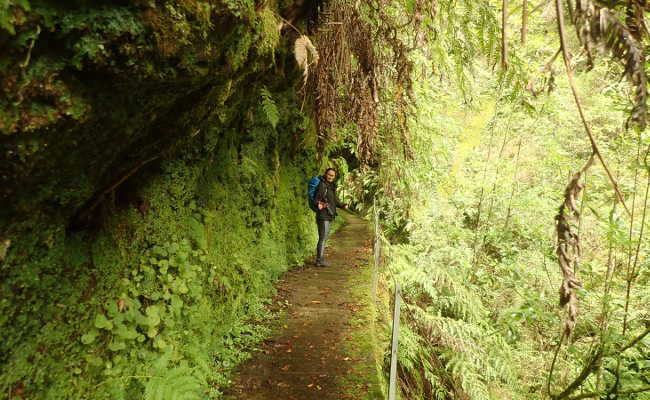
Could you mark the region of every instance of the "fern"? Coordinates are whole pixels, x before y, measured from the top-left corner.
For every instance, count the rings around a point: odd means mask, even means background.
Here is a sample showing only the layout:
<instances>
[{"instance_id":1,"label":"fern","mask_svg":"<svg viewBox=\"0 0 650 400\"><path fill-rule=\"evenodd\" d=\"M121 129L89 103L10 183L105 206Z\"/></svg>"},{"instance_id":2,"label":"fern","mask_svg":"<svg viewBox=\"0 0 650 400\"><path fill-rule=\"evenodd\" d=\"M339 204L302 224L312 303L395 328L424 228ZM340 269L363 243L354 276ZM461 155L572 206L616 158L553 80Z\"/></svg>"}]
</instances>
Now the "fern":
<instances>
[{"instance_id":1,"label":"fern","mask_svg":"<svg viewBox=\"0 0 650 400\"><path fill-rule=\"evenodd\" d=\"M280 114L275 102L270 91L266 87L262 87L260 91L262 109L268 121L274 129L275 129L280 119Z\"/></svg>"},{"instance_id":2,"label":"fern","mask_svg":"<svg viewBox=\"0 0 650 400\"><path fill-rule=\"evenodd\" d=\"M647 103L648 93L645 66L646 59L643 45L635 37L635 32L642 32L646 29L642 19L631 24L632 29L621 22L620 18L614 10L605 7L601 7L596 3L589 0L576 0L575 5L575 23L578 36L590 56L594 47L601 45L611 53L612 57L619 60L625 67L624 73L635 89L634 96L634 104L630 118L639 124L641 128L645 127L648 109Z\"/></svg>"},{"instance_id":3,"label":"fern","mask_svg":"<svg viewBox=\"0 0 650 400\"><path fill-rule=\"evenodd\" d=\"M302 35L294 42L294 48L295 58L298 65L303 72L303 87L306 83L309 75L309 67L318 63L319 55L317 50L309 38L309 37Z\"/></svg>"},{"instance_id":4,"label":"fern","mask_svg":"<svg viewBox=\"0 0 650 400\"><path fill-rule=\"evenodd\" d=\"M152 377L147 384L145 392L145 400L193 400L201 398L201 384L197 378L192 375L192 369L186 366L180 366L170 370L163 376Z\"/></svg>"}]
</instances>

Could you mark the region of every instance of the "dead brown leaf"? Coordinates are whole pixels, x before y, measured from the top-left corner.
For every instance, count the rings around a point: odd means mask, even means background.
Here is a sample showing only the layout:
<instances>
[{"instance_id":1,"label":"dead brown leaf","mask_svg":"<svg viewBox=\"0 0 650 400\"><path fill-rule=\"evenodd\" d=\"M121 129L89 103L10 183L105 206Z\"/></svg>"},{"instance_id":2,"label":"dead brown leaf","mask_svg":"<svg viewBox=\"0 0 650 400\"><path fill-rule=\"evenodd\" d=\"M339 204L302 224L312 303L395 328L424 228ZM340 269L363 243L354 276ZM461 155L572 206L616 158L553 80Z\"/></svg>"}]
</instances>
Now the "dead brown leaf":
<instances>
[{"instance_id":1,"label":"dead brown leaf","mask_svg":"<svg viewBox=\"0 0 650 400\"><path fill-rule=\"evenodd\" d=\"M117 304L119 313L120 312L124 312L126 309L126 303L124 299L118 299Z\"/></svg>"}]
</instances>

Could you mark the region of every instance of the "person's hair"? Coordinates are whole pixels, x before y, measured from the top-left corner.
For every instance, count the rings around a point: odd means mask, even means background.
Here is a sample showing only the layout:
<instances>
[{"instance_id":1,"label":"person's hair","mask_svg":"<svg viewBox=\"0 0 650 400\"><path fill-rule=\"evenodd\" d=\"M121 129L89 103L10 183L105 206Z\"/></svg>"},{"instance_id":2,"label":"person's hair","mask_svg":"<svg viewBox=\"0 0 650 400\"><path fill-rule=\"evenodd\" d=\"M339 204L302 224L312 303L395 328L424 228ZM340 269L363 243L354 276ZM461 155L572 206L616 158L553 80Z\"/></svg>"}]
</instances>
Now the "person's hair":
<instances>
[{"instance_id":1,"label":"person's hair","mask_svg":"<svg viewBox=\"0 0 650 400\"><path fill-rule=\"evenodd\" d=\"M327 168L325 171L324 175L328 174L327 173L327 172L332 171L337 175L339 174L337 173L336 169L332 168Z\"/></svg>"}]
</instances>

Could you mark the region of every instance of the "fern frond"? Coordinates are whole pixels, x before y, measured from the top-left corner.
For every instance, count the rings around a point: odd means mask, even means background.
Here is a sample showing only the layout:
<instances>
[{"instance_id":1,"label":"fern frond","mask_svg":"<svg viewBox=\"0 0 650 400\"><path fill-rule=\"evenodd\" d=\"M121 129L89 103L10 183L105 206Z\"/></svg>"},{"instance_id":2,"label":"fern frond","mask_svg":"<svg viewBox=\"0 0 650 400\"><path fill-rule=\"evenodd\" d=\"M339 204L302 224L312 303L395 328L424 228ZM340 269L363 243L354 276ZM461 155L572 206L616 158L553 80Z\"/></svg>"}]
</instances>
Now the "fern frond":
<instances>
[{"instance_id":1,"label":"fern frond","mask_svg":"<svg viewBox=\"0 0 650 400\"><path fill-rule=\"evenodd\" d=\"M278 109L271 93L266 87L261 87L260 94L262 102L262 109L267 119L273 128L275 129L280 119L280 113Z\"/></svg>"},{"instance_id":2,"label":"fern frond","mask_svg":"<svg viewBox=\"0 0 650 400\"><path fill-rule=\"evenodd\" d=\"M145 400L196 400L201 399L201 384L197 378L192 373L191 368L184 366L180 366L168 371L162 376L158 376L151 378L147 384L145 391Z\"/></svg>"},{"instance_id":3,"label":"fern frond","mask_svg":"<svg viewBox=\"0 0 650 400\"><path fill-rule=\"evenodd\" d=\"M307 35L302 35L294 42L294 48L295 58L298 65L303 72L303 87L306 83L309 75L309 67L318 63L319 55L317 50Z\"/></svg>"}]
</instances>

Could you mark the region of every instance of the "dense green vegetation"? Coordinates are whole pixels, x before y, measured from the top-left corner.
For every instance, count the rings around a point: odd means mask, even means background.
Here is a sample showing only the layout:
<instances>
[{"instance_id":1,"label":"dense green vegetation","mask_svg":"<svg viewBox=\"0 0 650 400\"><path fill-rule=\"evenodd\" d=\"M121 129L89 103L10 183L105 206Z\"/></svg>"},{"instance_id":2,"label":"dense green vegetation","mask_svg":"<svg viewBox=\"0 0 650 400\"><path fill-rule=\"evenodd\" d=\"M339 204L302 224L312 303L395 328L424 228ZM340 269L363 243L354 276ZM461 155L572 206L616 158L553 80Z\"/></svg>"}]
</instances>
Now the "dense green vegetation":
<instances>
[{"instance_id":1,"label":"dense green vegetation","mask_svg":"<svg viewBox=\"0 0 650 400\"><path fill-rule=\"evenodd\" d=\"M0 4L2 86L6 95L0 101L2 196L0 235L3 244L0 272L0 398L62 399L67 398L118 399L153 398L215 398L226 384L229 370L245 355L241 348L260 339L265 331L256 323L267 315L263 307L277 275L311 255L315 236L311 212L304 206L304 180L317 172L314 125L300 109L301 99L293 88L301 83L300 71L291 64L284 66L290 47L279 42L277 10L257 9L253 2L232 2L215 5L197 1L124 5L22 1Z\"/></svg>"},{"instance_id":2,"label":"dense green vegetation","mask_svg":"<svg viewBox=\"0 0 650 400\"><path fill-rule=\"evenodd\" d=\"M218 398L231 369L266 332L258 325L275 278L311 253L315 233L304 200L304 182L324 165L336 164L346 176L342 194L363 212L376 203L386 242L385 288L401 283L404 298L399 365L402 399L650 399L650 297L645 224L649 175L648 156L645 3L638 1L595 3L589 0L530 3L526 0L496 2L391 0L307 2L242 0L104 1L6 0L0 3L0 226L0 398L61 399L174 398ZM567 25L560 36L558 14Z\"/></svg>"},{"instance_id":3,"label":"dense green vegetation","mask_svg":"<svg viewBox=\"0 0 650 400\"><path fill-rule=\"evenodd\" d=\"M445 55L417 59L413 109L409 125L411 154L405 157L388 146L383 148L387 158L376 175L358 175L367 187L375 187L390 245L388 249L387 283L401 282L405 304L401 331L400 368L403 398L516 399L547 398L599 398L646 399L650 390L648 298L647 240L644 236L647 200L647 132L630 122L630 111L636 108L629 83L619 81L623 70L617 60L600 59L593 70L574 35L568 38L577 89L603 159L614 176L626 205L622 205L602 164L597 161L579 179L585 191L572 199L581 217L568 221L582 248L575 261L577 313L575 325L567 334L570 305L558 308L558 292L563 280L558 268L558 234L556 226L571 178L587 164L592 151L564 72L556 34L548 35L548 25L540 20L529 25L527 43L511 40L510 76L488 72L499 59L479 58L464 66ZM541 19L554 19L552 3L543 10ZM454 41L446 42L452 52L463 53ZM509 29L521 26L518 17ZM429 69L430 58L438 68Z\"/></svg>"}]
</instances>

